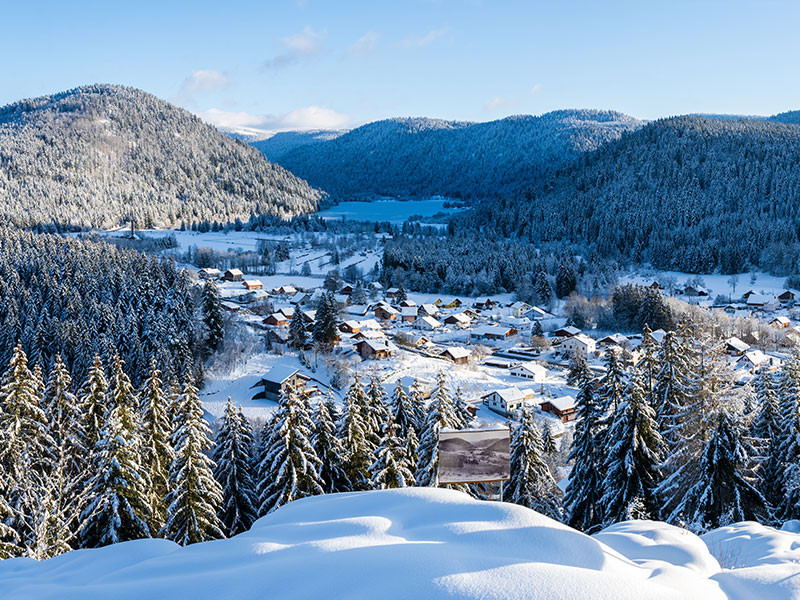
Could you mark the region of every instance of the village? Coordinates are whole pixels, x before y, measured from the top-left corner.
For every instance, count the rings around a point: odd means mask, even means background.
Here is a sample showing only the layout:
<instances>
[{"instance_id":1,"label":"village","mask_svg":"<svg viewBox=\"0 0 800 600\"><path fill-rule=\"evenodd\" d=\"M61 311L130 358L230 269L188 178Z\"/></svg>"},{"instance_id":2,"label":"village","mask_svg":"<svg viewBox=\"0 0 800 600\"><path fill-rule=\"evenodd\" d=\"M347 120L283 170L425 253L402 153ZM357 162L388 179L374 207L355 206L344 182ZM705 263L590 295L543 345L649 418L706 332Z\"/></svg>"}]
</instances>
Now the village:
<instances>
[{"instance_id":1,"label":"village","mask_svg":"<svg viewBox=\"0 0 800 600\"><path fill-rule=\"evenodd\" d=\"M211 278L217 282L226 312L263 339L264 351L250 360L248 369L210 382L203 398L211 415L221 410L228 394L255 418L268 413L288 383L311 397L330 395L341 400L343 383L333 371L358 372L363 377L379 377L389 397L398 383L408 390L413 386L427 398L432 393L438 373L445 372L452 386L467 402L479 425L491 425L518 418L524 405L537 407L537 418L559 438L570 431L576 417L575 388L566 384L566 376L571 356L581 354L595 373L602 374L606 350L628 353L634 361L643 336L611 332L586 332L566 324L566 317L506 296L471 298L416 293L397 288L386 288L378 282L353 284L340 280L333 291L339 313L336 344L327 362L316 356L310 340L301 353L290 348L289 324L298 311L310 337L316 317L315 309L326 290L323 285L308 287L306 278L276 277L287 282L267 290L261 280L236 269L203 268L197 271L198 283ZM708 291L687 286L673 291L675 296L695 304L707 302L709 309L757 316L779 335L800 337L800 328L791 325L795 295L789 289L769 296L748 290L739 301L712 307ZM787 352L766 352L732 336L724 344L729 365L742 385L760 371L779 369ZM654 342L659 345L667 332L658 329L650 333Z\"/></svg>"}]
</instances>

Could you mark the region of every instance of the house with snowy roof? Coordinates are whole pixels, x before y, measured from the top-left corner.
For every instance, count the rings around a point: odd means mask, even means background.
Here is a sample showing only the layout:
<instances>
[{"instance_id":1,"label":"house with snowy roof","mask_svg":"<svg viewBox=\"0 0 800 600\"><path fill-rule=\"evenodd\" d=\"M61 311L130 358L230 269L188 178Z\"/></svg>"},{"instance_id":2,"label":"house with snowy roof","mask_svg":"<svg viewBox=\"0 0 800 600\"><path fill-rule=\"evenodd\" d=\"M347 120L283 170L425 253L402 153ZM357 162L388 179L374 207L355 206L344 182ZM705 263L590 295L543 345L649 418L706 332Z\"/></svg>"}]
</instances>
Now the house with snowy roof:
<instances>
[{"instance_id":1,"label":"house with snowy roof","mask_svg":"<svg viewBox=\"0 0 800 600\"><path fill-rule=\"evenodd\" d=\"M725 344L726 352L731 356L741 356L750 349L750 345L740 339L736 337L731 337L725 340Z\"/></svg>"},{"instance_id":2,"label":"house with snowy roof","mask_svg":"<svg viewBox=\"0 0 800 600\"><path fill-rule=\"evenodd\" d=\"M450 360L456 364L466 364L468 361L472 353L469 349L461 347L448 347L439 355Z\"/></svg>"},{"instance_id":3,"label":"house with snowy roof","mask_svg":"<svg viewBox=\"0 0 800 600\"><path fill-rule=\"evenodd\" d=\"M481 398L485 405L491 410L505 417L516 417L526 400L533 399L533 392L530 390L523 391L515 387L511 387L492 391L482 396Z\"/></svg>"},{"instance_id":4,"label":"house with snowy roof","mask_svg":"<svg viewBox=\"0 0 800 600\"><path fill-rule=\"evenodd\" d=\"M567 354L579 353L586 357L596 352L596 344L595 340L582 333L563 339L557 346L562 353Z\"/></svg>"},{"instance_id":5,"label":"house with snowy roof","mask_svg":"<svg viewBox=\"0 0 800 600\"><path fill-rule=\"evenodd\" d=\"M432 331L438 329L442 326L441 322L440 322L431 316L425 315L417 318L414 322L414 328L427 331Z\"/></svg>"},{"instance_id":6,"label":"house with snowy roof","mask_svg":"<svg viewBox=\"0 0 800 600\"><path fill-rule=\"evenodd\" d=\"M540 408L543 412L547 412L556 416L564 423L575 420L577 415L575 399L569 396L563 396L558 398L549 398L541 402Z\"/></svg>"},{"instance_id":7,"label":"house with snowy roof","mask_svg":"<svg viewBox=\"0 0 800 600\"><path fill-rule=\"evenodd\" d=\"M287 387L290 386L298 393L307 393L314 390L307 389L307 383L311 378L301 373L300 369L291 365L281 364L277 364L272 367L268 373L251 388L262 387L262 391L254 395L252 399L265 399L278 401L286 391Z\"/></svg>"},{"instance_id":8,"label":"house with snowy roof","mask_svg":"<svg viewBox=\"0 0 800 600\"><path fill-rule=\"evenodd\" d=\"M447 325L451 325L460 328L465 328L469 327L471 323L471 318L464 312L451 314L444 318L444 323Z\"/></svg>"},{"instance_id":9,"label":"house with snowy roof","mask_svg":"<svg viewBox=\"0 0 800 600\"><path fill-rule=\"evenodd\" d=\"M389 358L397 353L397 348L390 340L378 340L362 339L355 346L360 356L364 359L370 359L379 360Z\"/></svg>"},{"instance_id":10,"label":"house with snowy roof","mask_svg":"<svg viewBox=\"0 0 800 600\"><path fill-rule=\"evenodd\" d=\"M530 380L536 382L543 382L546 377L547 371L545 367L535 362L522 362L511 366L508 373L512 376Z\"/></svg>"}]
</instances>

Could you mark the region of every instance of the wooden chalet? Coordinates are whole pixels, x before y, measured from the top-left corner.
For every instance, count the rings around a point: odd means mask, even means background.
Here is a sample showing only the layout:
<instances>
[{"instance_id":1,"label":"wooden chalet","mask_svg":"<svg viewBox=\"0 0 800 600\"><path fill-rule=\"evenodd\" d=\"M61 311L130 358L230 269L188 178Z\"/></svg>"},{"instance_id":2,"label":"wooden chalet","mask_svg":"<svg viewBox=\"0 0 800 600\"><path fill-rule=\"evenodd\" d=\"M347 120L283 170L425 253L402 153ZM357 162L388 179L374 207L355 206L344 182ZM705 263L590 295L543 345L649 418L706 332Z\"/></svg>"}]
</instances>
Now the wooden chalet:
<instances>
[{"instance_id":1,"label":"wooden chalet","mask_svg":"<svg viewBox=\"0 0 800 600\"><path fill-rule=\"evenodd\" d=\"M575 420L577 416L575 400L571 397L567 396L557 398L544 400L540 405L541 410L557 416L563 422L569 422Z\"/></svg>"},{"instance_id":2,"label":"wooden chalet","mask_svg":"<svg viewBox=\"0 0 800 600\"><path fill-rule=\"evenodd\" d=\"M307 384L311 378L301 373L298 368L288 365L279 365L274 366L262 379L253 386L253 388L262 387L262 390L253 396L253 399L264 399L278 401L285 392L288 386L292 386L296 392L306 395L316 390L316 388L307 388Z\"/></svg>"},{"instance_id":3,"label":"wooden chalet","mask_svg":"<svg viewBox=\"0 0 800 600\"><path fill-rule=\"evenodd\" d=\"M226 281L243 281L243 272L238 269L227 269L222 276L222 279Z\"/></svg>"}]
</instances>

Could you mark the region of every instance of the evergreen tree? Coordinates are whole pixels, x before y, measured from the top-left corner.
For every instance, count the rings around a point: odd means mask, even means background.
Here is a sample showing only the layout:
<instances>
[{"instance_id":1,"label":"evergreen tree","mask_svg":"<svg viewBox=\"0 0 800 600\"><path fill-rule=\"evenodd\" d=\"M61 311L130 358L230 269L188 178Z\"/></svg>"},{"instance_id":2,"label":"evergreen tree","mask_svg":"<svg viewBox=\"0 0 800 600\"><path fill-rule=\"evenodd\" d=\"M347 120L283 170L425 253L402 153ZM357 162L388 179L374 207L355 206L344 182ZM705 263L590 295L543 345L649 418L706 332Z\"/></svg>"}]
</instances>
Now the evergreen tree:
<instances>
[{"instance_id":1,"label":"evergreen tree","mask_svg":"<svg viewBox=\"0 0 800 600\"><path fill-rule=\"evenodd\" d=\"M364 415L364 419L366 426L366 437L370 450L374 454L381 441L382 435L382 430L389 412L386 395L383 389L379 375L373 375L370 380L370 385L367 391L368 404Z\"/></svg>"},{"instance_id":2,"label":"evergreen tree","mask_svg":"<svg viewBox=\"0 0 800 600\"><path fill-rule=\"evenodd\" d=\"M203 286L202 295L202 303L203 319L206 329L206 337L205 342L208 349L212 351L219 349L222 345L224 340L224 325L221 301L218 289L215 283L212 279L208 279Z\"/></svg>"},{"instance_id":3,"label":"evergreen tree","mask_svg":"<svg viewBox=\"0 0 800 600\"><path fill-rule=\"evenodd\" d=\"M409 464L406 447L399 434L399 426L394 422L390 412L382 429L382 438L376 453L376 459L370 468L372 479L372 486L376 489L386 489L406 487L414 485L414 477Z\"/></svg>"},{"instance_id":4,"label":"evergreen tree","mask_svg":"<svg viewBox=\"0 0 800 600\"><path fill-rule=\"evenodd\" d=\"M289 346L298 350L303 350L307 342L307 337L305 325L301 309L297 307L292 316L289 327Z\"/></svg>"},{"instance_id":5,"label":"evergreen tree","mask_svg":"<svg viewBox=\"0 0 800 600\"><path fill-rule=\"evenodd\" d=\"M556 278L556 295L560 298L565 298L575 290L577 283L572 257L565 255L560 261Z\"/></svg>"},{"instance_id":6,"label":"evergreen tree","mask_svg":"<svg viewBox=\"0 0 800 600\"><path fill-rule=\"evenodd\" d=\"M259 499L260 503L259 514L267 514L296 499L324 493L319 474L320 460L317 456L310 439L313 431L313 423L304 403L299 398L293 387L287 385L281 398L275 418L271 428L262 467L258 470L270 474L270 481Z\"/></svg>"},{"instance_id":7,"label":"evergreen tree","mask_svg":"<svg viewBox=\"0 0 800 600\"><path fill-rule=\"evenodd\" d=\"M105 416L108 411L107 398L108 384L100 355L95 355L87 380L83 386L79 395L80 411L83 421L83 427L85 438L85 444L87 448L93 448L101 436L105 421Z\"/></svg>"},{"instance_id":8,"label":"evergreen tree","mask_svg":"<svg viewBox=\"0 0 800 600\"><path fill-rule=\"evenodd\" d=\"M235 409L229 397L215 441L213 456L215 462L214 477L221 486L222 500L218 514L221 526L227 536L231 537L250 529L257 517L257 498L251 461L254 444L254 440L251 428L241 409Z\"/></svg>"},{"instance_id":9,"label":"evergreen tree","mask_svg":"<svg viewBox=\"0 0 800 600\"><path fill-rule=\"evenodd\" d=\"M418 463L415 478L417 485L423 487L432 487L437 485L439 465L438 443L440 430L444 428L458 428L458 421L450 395L447 391L444 372L440 372L436 389L433 396L422 431L418 452Z\"/></svg>"},{"instance_id":10,"label":"evergreen tree","mask_svg":"<svg viewBox=\"0 0 800 600\"><path fill-rule=\"evenodd\" d=\"M652 394L657 382L659 370L659 365L656 345L650 328L646 322L643 329L642 342L639 347L639 360L636 366L641 374L642 381L648 402L655 408L656 404Z\"/></svg>"},{"instance_id":11,"label":"evergreen tree","mask_svg":"<svg viewBox=\"0 0 800 600\"><path fill-rule=\"evenodd\" d=\"M571 354L568 366L568 370L566 378L567 385L574 386L579 385L579 383L585 375L591 376L591 372L585 354L578 351L576 351Z\"/></svg>"},{"instance_id":12,"label":"evergreen tree","mask_svg":"<svg viewBox=\"0 0 800 600\"><path fill-rule=\"evenodd\" d=\"M175 449L175 457L169 471L169 492L164 500L168 505L166 522L159 535L183 545L195 543L224 537L217 514L223 500L221 489L213 474L214 462L205 454L211 447L210 430L203 416L203 410L198 395L198 389L187 379L177 402L176 426L172 435L172 442Z\"/></svg>"},{"instance_id":13,"label":"evergreen tree","mask_svg":"<svg viewBox=\"0 0 800 600\"><path fill-rule=\"evenodd\" d=\"M322 352L330 352L335 344L338 332L337 328L338 316L338 309L335 297L333 292L327 291L323 296L316 312L314 326L312 336L315 343Z\"/></svg>"},{"instance_id":14,"label":"evergreen tree","mask_svg":"<svg viewBox=\"0 0 800 600\"><path fill-rule=\"evenodd\" d=\"M544 264L540 261L537 265L534 272L533 283L535 298L537 304L545 305L549 304L552 298L552 291Z\"/></svg>"},{"instance_id":15,"label":"evergreen tree","mask_svg":"<svg viewBox=\"0 0 800 600\"><path fill-rule=\"evenodd\" d=\"M344 469L343 458L346 454L343 443L336 434L336 424L330 412L328 402L319 401L316 407L313 418L314 424L314 432L312 438L312 445L316 454L320 461L318 469L318 475L325 493L332 493L350 491L352 487Z\"/></svg>"},{"instance_id":16,"label":"evergreen tree","mask_svg":"<svg viewBox=\"0 0 800 600\"><path fill-rule=\"evenodd\" d=\"M670 522L684 520L693 531L700 532L741 521L763 519L766 515L766 499L752 484L752 461L747 444L743 440L741 428L725 410L718 413L716 426L701 453L697 481L686 493L683 499L670 516Z\"/></svg>"},{"instance_id":17,"label":"evergreen tree","mask_svg":"<svg viewBox=\"0 0 800 600\"><path fill-rule=\"evenodd\" d=\"M775 383L771 374L762 370L753 379L753 386L757 404L755 416L752 422L752 436L758 440L760 447L759 489L768 501L769 506L774 508L779 506L783 499L784 491L784 470L782 466L783 434L781 427L781 418L778 398L775 388Z\"/></svg>"},{"instance_id":18,"label":"evergreen tree","mask_svg":"<svg viewBox=\"0 0 800 600\"><path fill-rule=\"evenodd\" d=\"M409 398L411 402L412 414L416 423L415 428L418 438L421 432L424 425L427 413L425 400L423 396L423 392L422 385L419 380L415 378L409 390Z\"/></svg>"},{"instance_id":19,"label":"evergreen tree","mask_svg":"<svg viewBox=\"0 0 800 600\"><path fill-rule=\"evenodd\" d=\"M547 465L542 458L543 450L543 442L536 424L533 411L529 408L525 408L518 426L514 429L510 449L510 467L511 475L508 485L508 501L525 506L560 521L563 517L563 510L561 504L561 493L556 484Z\"/></svg>"},{"instance_id":20,"label":"evergreen tree","mask_svg":"<svg viewBox=\"0 0 800 600\"><path fill-rule=\"evenodd\" d=\"M150 508L150 528L153 533L160 531L166 520L166 507L163 501L169 490L169 468L176 456L170 441L172 426L168 416L167 399L163 391L160 371L152 358L149 373L140 393L142 440L142 463L147 476L148 485L148 504Z\"/></svg>"},{"instance_id":21,"label":"evergreen tree","mask_svg":"<svg viewBox=\"0 0 800 600\"><path fill-rule=\"evenodd\" d=\"M605 374L599 380L599 388L595 399L602 408L607 420L610 420L619 405L623 399L626 385L624 369L617 351L610 347L606 352L604 358L606 370Z\"/></svg>"},{"instance_id":22,"label":"evergreen tree","mask_svg":"<svg viewBox=\"0 0 800 600\"><path fill-rule=\"evenodd\" d=\"M150 516L147 500L147 484L138 452L140 447L126 423L129 419L125 404L114 407L107 415L100 439L95 446L93 457L93 468L95 475L89 483L88 504L81 515L80 539L82 547L99 547L124 541L148 537L151 533L147 522Z\"/></svg>"},{"instance_id":23,"label":"evergreen tree","mask_svg":"<svg viewBox=\"0 0 800 600\"><path fill-rule=\"evenodd\" d=\"M463 396L461 388L457 387L453 401L455 414L457 419L459 428L467 428L473 417L472 413L469 410L468 405Z\"/></svg>"},{"instance_id":24,"label":"evergreen tree","mask_svg":"<svg viewBox=\"0 0 800 600\"><path fill-rule=\"evenodd\" d=\"M589 532L597 529L603 522L604 513L601 500L603 493L602 485L605 475L605 458L603 444L603 431L604 411L594 397L594 382L587 374L580 383L580 390L576 398L578 417L568 459L573 465L565 495L565 506L569 512L568 525Z\"/></svg>"},{"instance_id":25,"label":"evergreen tree","mask_svg":"<svg viewBox=\"0 0 800 600\"><path fill-rule=\"evenodd\" d=\"M635 502L640 502L647 516L656 517L660 508L655 488L660 480L659 467L663 458L663 442L656 423L654 410L646 401L646 392L639 373L634 373L627 387L625 400L614 414L614 419L606 437L605 478L603 484L604 494L601 501L604 507L605 521L611 523L627 519L631 505Z\"/></svg>"},{"instance_id":26,"label":"evergreen tree","mask_svg":"<svg viewBox=\"0 0 800 600\"><path fill-rule=\"evenodd\" d=\"M395 389L393 393L390 407L393 420L398 427L401 438L407 438L410 430L416 430L418 426L418 416L410 398L406 392L402 385L402 380L398 378Z\"/></svg>"},{"instance_id":27,"label":"evergreen tree","mask_svg":"<svg viewBox=\"0 0 800 600\"><path fill-rule=\"evenodd\" d=\"M369 467L372 463L373 450L367 437L368 425L364 416L367 411L368 399L356 373L354 379L344 399L344 409L339 429L339 436L344 446L345 458L344 470L353 490L358 491L369 489L370 485Z\"/></svg>"},{"instance_id":28,"label":"evergreen tree","mask_svg":"<svg viewBox=\"0 0 800 600\"><path fill-rule=\"evenodd\" d=\"M2 472L0 495L4 497L11 509L11 515L7 522L16 532L22 544L27 547L35 544L33 516L41 498L43 481L52 468L55 461L55 442L50 432L45 412L41 407L37 389L39 385L27 365L27 357L19 343L14 349L11 360L0 384L0 465Z\"/></svg>"},{"instance_id":29,"label":"evergreen tree","mask_svg":"<svg viewBox=\"0 0 800 600\"><path fill-rule=\"evenodd\" d=\"M544 428L544 433L542 437L542 446L544 454L548 456L552 456L556 454L558 450L551 424L549 423L545 423Z\"/></svg>"}]
</instances>

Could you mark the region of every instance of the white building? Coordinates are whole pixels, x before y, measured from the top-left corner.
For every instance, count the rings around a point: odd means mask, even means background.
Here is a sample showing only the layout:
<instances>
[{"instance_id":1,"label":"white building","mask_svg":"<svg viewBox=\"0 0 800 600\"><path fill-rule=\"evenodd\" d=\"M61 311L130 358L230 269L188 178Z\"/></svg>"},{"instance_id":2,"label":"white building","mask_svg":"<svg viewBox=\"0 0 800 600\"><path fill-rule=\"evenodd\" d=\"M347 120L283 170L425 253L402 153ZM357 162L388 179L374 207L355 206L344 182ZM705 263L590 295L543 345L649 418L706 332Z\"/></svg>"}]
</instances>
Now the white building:
<instances>
[{"instance_id":1,"label":"white building","mask_svg":"<svg viewBox=\"0 0 800 600\"><path fill-rule=\"evenodd\" d=\"M423 330L432 331L440 328L442 324L437 320L430 316L421 316L414 321L414 327Z\"/></svg>"},{"instance_id":2,"label":"white building","mask_svg":"<svg viewBox=\"0 0 800 600\"><path fill-rule=\"evenodd\" d=\"M515 388L506 388L499 390L493 391L487 394L482 397L483 402L493 411L504 416L515 416L525 401L533 396L532 392L527 393Z\"/></svg>"},{"instance_id":3,"label":"white building","mask_svg":"<svg viewBox=\"0 0 800 600\"><path fill-rule=\"evenodd\" d=\"M513 376L528 379L538 383L545 380L547 371L545 367L535 362L523 362L511 367L509 371L510 375Z\"/></svg>"},{"instance_id":4,"label":"white building","mask_svg":"<svg viewBox=\"0 0 800 600\"><path fill-rule=\"evenodd\" d=\"M512 304L510 308L510 313L512 317L520 318L526 315L533 307L524 302L518 301Z\"/></svg>"},{"instance_id":5,"label":"white building","mask_svg":"<svg viewBox=\"0 0 800 600\"><path fill-rule=\"evenodd\" d=\"M595 340L584 334L577 334L577 335L564 339L558 346L561 351L568 354L578 352L588 357L588 356L596 351L596 344Z\"/></svg>"}]
</instances>

